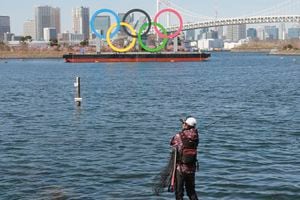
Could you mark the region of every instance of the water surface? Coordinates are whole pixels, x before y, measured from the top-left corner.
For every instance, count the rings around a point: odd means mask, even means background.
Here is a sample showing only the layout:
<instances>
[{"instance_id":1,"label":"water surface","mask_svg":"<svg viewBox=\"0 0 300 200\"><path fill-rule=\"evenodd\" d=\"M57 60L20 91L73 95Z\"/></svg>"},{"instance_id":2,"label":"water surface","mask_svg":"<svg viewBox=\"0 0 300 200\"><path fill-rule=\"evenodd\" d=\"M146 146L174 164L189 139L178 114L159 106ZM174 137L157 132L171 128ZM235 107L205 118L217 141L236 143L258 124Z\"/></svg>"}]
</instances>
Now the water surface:
<instances>
[{"instance_id":1,"label":"water surface","mask_svg":"<svg viewBox=\"0 0 300 200\"><path fill-rule=\"evenodd\" d=\"M0 61L0 188L0 199L52 199L60 196L66 199L106 199L110 200L133 199L165 200L173 198L173 194L165 193L159 197L154 196L151 189L153 178L166 164L169 154L169 140L180 128L179 118L189 115L197 117L200 134L199 160L200 170L196 176L196 188L200 199L208 200L219 199L279 199L300 199L300 78L300 57L280 57L261 54L242 54L214 53L209 62L189 63L167 63L71 64L65 63L61 60L14 60ZM77 75L81 77L83 104L80 109L74 105L74 90L73 83Z\"/></svg>"}]
</instances>

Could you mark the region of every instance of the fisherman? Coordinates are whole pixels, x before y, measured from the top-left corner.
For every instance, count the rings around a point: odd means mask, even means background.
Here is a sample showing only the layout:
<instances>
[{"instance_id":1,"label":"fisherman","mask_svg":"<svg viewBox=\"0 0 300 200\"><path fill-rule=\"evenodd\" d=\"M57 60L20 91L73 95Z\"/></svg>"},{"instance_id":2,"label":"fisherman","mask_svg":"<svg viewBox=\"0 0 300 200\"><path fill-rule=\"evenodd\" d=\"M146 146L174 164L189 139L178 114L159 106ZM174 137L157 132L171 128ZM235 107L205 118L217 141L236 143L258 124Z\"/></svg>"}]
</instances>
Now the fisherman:
<instances>
[{"instance_id":1,"label":"fisherman","mask_svg":"<svg viewBox=\"0 0 300 200\"><path fill-rule=\"evenodd\" d=\"M175 188L175 192L176 200L183 200L184 192L184 185L187 195L190 200L198 200L198 198L195 189L195 174L197 167L197 148L199 141L198 130L197 132L196 126L197 120L193 117L188 117L185 119L181 119L182 125L182 131L176 134L171 140L170 145L177 150L178 155L176 159Z\"/></svg>"}]
</instances>

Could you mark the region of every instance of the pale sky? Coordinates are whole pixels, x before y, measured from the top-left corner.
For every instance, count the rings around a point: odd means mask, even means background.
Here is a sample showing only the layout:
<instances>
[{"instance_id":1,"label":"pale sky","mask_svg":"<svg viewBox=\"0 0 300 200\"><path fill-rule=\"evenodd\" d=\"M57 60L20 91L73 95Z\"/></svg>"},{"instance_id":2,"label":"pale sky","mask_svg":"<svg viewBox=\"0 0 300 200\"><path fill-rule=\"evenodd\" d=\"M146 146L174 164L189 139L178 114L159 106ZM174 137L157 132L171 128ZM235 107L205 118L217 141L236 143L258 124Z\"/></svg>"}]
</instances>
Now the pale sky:
<instances>
[{"instance_id":1,"label":"pale sky","mask_svg":"<svg viewBox=\"0 0 300 200\"><path fill-rule=\"evenodd\" d=\"M156 11L156 0L1 0L0 12L0 16L10 16L11 20L11 32L18 34L23 34L23 24L25 20L34 18L34 6L40 6L47 5L61 8L61 31L72 30L72 19L71 15L73 7L77 7L81 6L90 7L91 15L97 10L103 8L109 8L117 12L125 12L133 8L138 8L146 10L153 17ZM205 16L216 16L216 9L219 17L236 17L250 14L273 6L287 0L169 0L173 3L189 11Z\"/></svg>"}]
</instances>

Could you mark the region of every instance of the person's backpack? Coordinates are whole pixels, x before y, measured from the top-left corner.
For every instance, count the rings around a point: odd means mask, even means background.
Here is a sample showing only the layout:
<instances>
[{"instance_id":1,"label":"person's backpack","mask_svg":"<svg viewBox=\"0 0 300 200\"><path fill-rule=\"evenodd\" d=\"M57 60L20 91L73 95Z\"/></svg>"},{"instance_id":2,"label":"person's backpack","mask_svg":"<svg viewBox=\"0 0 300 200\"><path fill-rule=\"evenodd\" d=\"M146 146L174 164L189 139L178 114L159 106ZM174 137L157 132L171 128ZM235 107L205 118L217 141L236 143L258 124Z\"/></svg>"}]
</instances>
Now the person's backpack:
<instances>
[{"instance_id":1,"label":"person's backpack","mask_svg":"<svg viewBox=\"0 0 300 200\"><path fill-rule=\"evenodd\" d=\"M199 139L198 138L198 134L196 130L196 134L195 137L191 138L187 137L184 133L180 135L183 145L183 147L180 153L180 159L181 163L188 164L192 164L196 162L197 160L197 148Z\"/></svg>"}]
</instances>

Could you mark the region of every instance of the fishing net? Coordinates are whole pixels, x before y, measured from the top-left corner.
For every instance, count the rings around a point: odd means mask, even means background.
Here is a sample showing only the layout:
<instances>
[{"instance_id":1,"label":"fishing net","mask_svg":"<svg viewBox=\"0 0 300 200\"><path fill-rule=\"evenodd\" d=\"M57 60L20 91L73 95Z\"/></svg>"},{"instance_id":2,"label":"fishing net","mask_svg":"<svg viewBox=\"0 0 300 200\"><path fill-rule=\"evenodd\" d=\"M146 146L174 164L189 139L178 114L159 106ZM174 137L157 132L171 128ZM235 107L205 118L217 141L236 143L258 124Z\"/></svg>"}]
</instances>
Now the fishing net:
<instances>
[{"instance_id":1,"label":"fishing net","mask_svg":"<svg viewBox=\"0 0 300 200\"><path fill-rule=\"evenodd\" d=\"M161 170L159 174L157 174L154 178L154 183L152 189L155 195L158 196L165 191L165 188L168 188L168 191L170 191L170 187L171 183L172 174L174 166L174 162L175 152L173 149L172 152L170 154L168 162L166 166Z\"/></svg>"}]
</instances>

